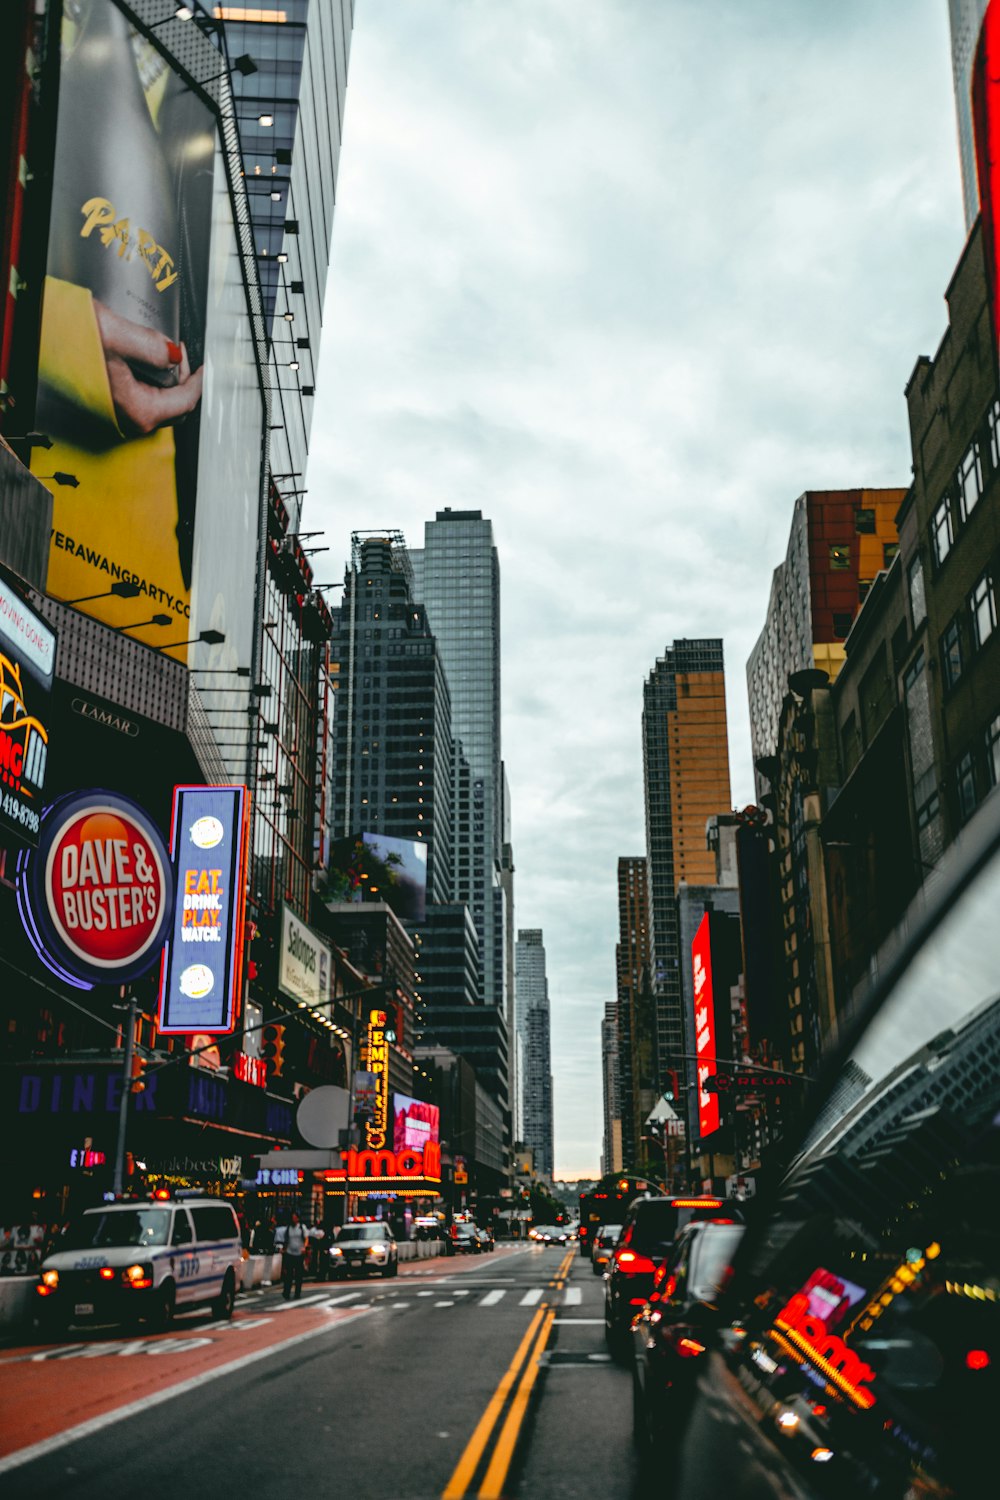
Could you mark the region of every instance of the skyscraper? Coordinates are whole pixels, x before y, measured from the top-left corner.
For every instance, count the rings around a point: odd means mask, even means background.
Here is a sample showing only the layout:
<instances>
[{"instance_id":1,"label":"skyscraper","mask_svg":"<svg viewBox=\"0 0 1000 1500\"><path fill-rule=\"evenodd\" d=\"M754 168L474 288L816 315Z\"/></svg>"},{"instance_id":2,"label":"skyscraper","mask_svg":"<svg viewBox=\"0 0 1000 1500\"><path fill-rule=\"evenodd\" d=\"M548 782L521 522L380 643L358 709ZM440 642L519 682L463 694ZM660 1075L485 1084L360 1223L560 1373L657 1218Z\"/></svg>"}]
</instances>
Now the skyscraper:
<instances>
[{"instance_id":1,"label":"skyscraper","mask_svg":"<svg viewBox=\"0 0 1000 1500\"><path fill-rule=\"evenodd\" d=\"M552 1180L554 1162L550 1022L550 1012L543 935L541 929L520 929L517 936L515 967L517 1030L523 1053L522 1105L524 1146L532 1150L535 1173Z\"/></svg>"},{"instance_id":2,"label":"skyscraper","mask_svg":"<svg viewBox=\"0 0 1000 1500\"><path fill-rule=\"evenodd\" d=\"M714 857L706 850L705 825L711 814L730 810L730 795L723 645L720 639L679 640L657 661L645 685L642 730L650 910L650 937L656 1017L656 1063L659 1086L684 1049L676 893L681 883L708 884L715 879Z\"/></svg>"},{"instance_id":3,"label":"skyscraper","mask_svg":"<svg viewBox=\"0 0 1000 1500\"><path fill-rule=\"evenodd\" d=\"M500 575L492 525L480 512L445 509L425 525L424 549L410 553L414 572L414 596L426 606L429 623L441 651L451 693L452 730L469 765L471 798L469 837L464 836L465 819L455 815L456 841L453 899L468 901L479 938L482 967L484 1003L504 1011L504 927L502 878L502 811L500 735Z\"/></svg>"},{"instance_id":4,"label":"skyscraper","mask_svg":"<svg viewBox=\"0 0 1000 1500\"><path fill-rule=\"evenodd\" d=\"M624 1167L633 1166L639 1159L642 1122L656 1101L655 1018L650 957L648 864L645 857L621 857L618 862L619 941L616 947L616 1038L621 1146Z\"/></svg>"},{"instance_id":5,"label":"skyscraper","mask_svg":"<svg viewBox=\"0 0 1000 1500\"><path fill-rule=\"evenodd\" d=\"M980 31L989 0L949 0L953 73L966 230L970 230L979 211L979 198L971 96L973 67Z\"/></svg>"},{"instance_id":6,"label":"skyscraper","mask_svg":"<svg viewBox=\"0 0 1000 1500\"><path fill-rule=\"evenodd\" d=\"M601 1027L604 1118L602 1173L621 1171L624 1165L622 1147L621 1090L620 1086L617 1003L608 1001L605 1006Z\"/></svg>"},{"instance_id":7,"label":"skyscraper","mask_svg":"<svg viewBox=\"0 0 1000 1500\"><path fill-rule=\"evenodd\" d=\"M331 675L338 684L334 728L335 762L333 822L336 835L346 836L364 831L422 841L427 844L428 898L440 904L449 901L452 876L452 741L449 691L439 648L431 632L425 608L412 600L408 555L401 534L374 536L354 534L352 565L347 572L343 604L334 614Z\"/></svg>"},{"instance_id":8,"label":"skyscraper","mask_svg":"<svg viewBox=\"0 0 1000 1500\"><path fill-rule=\"evenodd\" d=\"M804 492L795 502L785 560L774 570L766 621L747 663L753 760L775 754L779 719L790 673L816 667L835 679L846 656L844 643L859 609L878 574L889 566L898 549L896 515L907 493L903 488ZM763 794L763 783L757 771L758 796Z\"/></svg>"}]
</instances>

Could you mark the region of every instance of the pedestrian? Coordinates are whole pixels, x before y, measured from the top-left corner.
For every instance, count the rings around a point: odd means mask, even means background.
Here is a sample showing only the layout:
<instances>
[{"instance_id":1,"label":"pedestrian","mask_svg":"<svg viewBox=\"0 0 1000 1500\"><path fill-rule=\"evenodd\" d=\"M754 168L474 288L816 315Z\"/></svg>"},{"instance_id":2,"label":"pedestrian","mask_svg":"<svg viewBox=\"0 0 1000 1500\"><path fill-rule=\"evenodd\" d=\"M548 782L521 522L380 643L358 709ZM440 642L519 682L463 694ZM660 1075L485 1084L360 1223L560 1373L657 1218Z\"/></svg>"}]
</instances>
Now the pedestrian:
<instances>
[{"instance_id":1,"label":"pedestrian","mask_svg":"<svg viewBox=\"0 0 1000 1500\"><path fill-rule=\"evenodd\" d=\"M316 1281L328 1279L327 1262L326 1232L322 1224L314 1220L308 1231L311 1261L310 1269Z\"/></svg>"},{"instance_id":2,"label":"pedestrian","mask_svg":"<svg viewBox=\"0 0 1000 1500\"><path fill-rule=\"evenodd\" d=\"M292 1288L294 1282L294 1299L298 1300L301 1296L304 1271L304 1260L308 1236L305 1228L300 1222L298 1212L292 1212L284 1237L282 1274L283 1282L283 1299L287 1301L293 1297Z\"/></svg>"}]
</instances>

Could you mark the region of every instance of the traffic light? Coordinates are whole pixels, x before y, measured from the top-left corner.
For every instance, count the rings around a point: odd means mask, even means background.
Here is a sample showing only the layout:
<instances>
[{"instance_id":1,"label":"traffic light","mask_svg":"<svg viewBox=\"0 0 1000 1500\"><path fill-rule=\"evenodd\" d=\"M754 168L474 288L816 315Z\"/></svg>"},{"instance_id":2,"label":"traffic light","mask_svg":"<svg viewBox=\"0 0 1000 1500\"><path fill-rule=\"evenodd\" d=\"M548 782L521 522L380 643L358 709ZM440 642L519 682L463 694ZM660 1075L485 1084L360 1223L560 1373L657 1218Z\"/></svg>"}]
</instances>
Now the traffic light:
<instances>
[{"instance_id":1,"label":"traffic light","mask_svg":"<svg viewBox=\"0 0 1000 1500\"><path fill-rule=\"evenodd\" d=\"M662 1097L668 1102L673 1102L678 1099L679 1095L678 1079L676 1070L672 1069L667 1069L667 1079Z\"/></svg>"},{"instance_id":2,"label":"traffic light","mask_svg":"<svg viewBox=\"0 0 1000 1500\"><path fill-rule=\"evenodd\" d=\"M269 1081L282 1076L284 1056L284 1037L285 1027L281 1024L268 1024L263 1029L262 1055L267 1064Z\"/></svg>"},{"instance_id":3,"label":"traffic light","mask_svg":"<svg viewBox=\"0 0 1000 1500\"><path fill-rule=\"evenodd\" d=\"M132 1094L139 1094L146 1089L145 1074L150 1060L142 1058L137 1052L133 1054L131 1080L129 1087Z\"/></svg>"}]
</instances>

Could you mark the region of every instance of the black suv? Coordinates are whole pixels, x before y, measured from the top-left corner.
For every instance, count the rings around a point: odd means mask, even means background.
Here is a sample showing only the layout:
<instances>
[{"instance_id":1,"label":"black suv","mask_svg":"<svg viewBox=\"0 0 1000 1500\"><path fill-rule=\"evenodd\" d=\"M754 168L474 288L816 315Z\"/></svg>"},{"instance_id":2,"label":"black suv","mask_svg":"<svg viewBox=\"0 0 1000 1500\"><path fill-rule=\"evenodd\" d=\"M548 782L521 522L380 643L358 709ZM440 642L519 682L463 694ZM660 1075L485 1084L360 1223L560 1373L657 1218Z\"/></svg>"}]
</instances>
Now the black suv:
<instances>
[{"instance_id":1,"label":"black suv","mask_svg":"<svg viewBox=\"0 0 1000 1500\"><path fill-rule=\"evenodd\" d=\"M704 1195L646 1198L634 1200L629 1209L605 1279L605 1330L609 1349L618 1358L624 1358L628 1350L628 1333L632 1320L644 1306L652 1290L656 1269L668 1256L678 1233L689 1223L703 1220L738 1221L735 1205L722 1198Z\"/></svg>"}]
</instances>

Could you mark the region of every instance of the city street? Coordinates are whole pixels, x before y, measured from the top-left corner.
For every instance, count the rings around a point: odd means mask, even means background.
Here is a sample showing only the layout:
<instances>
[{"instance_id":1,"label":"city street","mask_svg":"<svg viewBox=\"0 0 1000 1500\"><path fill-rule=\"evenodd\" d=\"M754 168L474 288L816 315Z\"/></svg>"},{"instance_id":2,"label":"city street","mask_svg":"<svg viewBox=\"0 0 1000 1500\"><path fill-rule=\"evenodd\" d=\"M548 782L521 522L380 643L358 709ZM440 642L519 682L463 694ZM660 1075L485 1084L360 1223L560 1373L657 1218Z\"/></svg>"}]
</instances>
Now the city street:
<instances>
[{"instance_id":1,"label":"city street","mask_svg":"<svg viewBox=\"0 0 1000 1500\"><path fill-rule=\"evenodd\" d=\"M120 1496L216 1495L237 1478L269 1494L328 1493L331 1481L353 1500L526 1496L628 1496L633 1489L629 1376L607 1359L602 1326L602 1283L577 1251L532 1246L500 1247L491 1255L404 1265L393 1282L307 1283L300 1302L285 1304L278 1287L240 1297L231 1325L214 1322L206 1312L178 1317L170 1334L146 1336L144 1330L77 1332L62 1343L5 1349L0 1355L0 1483L6 1496Z\"/></svg>"}]
</instances>

